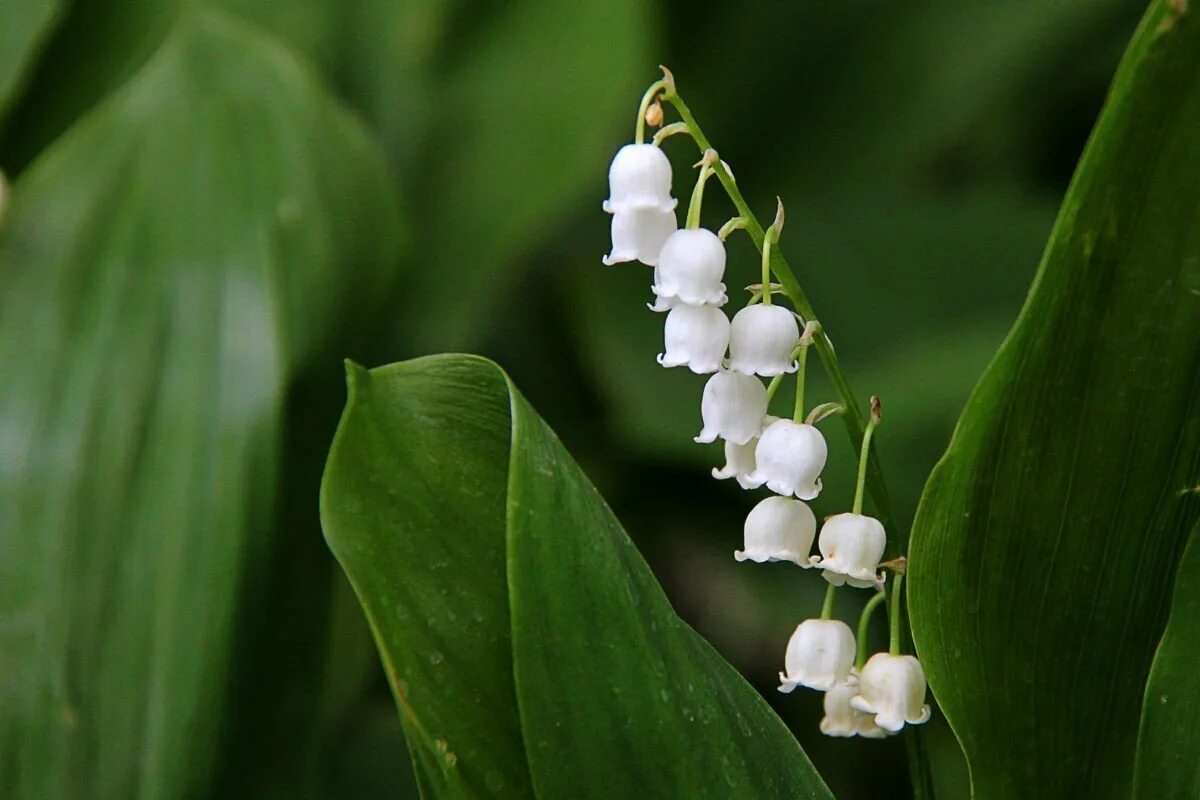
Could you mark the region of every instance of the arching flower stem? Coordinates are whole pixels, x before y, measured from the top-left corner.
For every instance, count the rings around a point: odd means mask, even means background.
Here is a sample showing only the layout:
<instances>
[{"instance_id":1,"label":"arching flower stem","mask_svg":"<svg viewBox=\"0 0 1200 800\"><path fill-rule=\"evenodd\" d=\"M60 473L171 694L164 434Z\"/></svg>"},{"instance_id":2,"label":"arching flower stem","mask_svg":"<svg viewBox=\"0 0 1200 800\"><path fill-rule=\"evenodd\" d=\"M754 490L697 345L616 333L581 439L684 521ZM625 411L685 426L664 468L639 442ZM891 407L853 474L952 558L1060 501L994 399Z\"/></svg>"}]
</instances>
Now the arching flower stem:
<instances>
[{"instance_id":1,"label":"arching flower stem","mask_svg":"<svg viewBox=\"0 0 1200 800\"><path fill-rule=\"evenodd\" d=\"M827 588L824 599L820 619L824 620L828 620L832 618L835 592L837 587L830 583Z\"/></svg>"},{"instance_id":2,"label":"arching flower stem","mask_svg":"<svg viewBox=\"0 0 1200 800\"><path fill-rule=\"evenodd\" d=\"M646 115L651 103L660 92L667 88L668 84L667 80L664 78L652 84L646 91L640 103L635 129L635 143L639 144L643 144L645 140L645 135Z\"/></svg>"},{"instance_id":3,"label":"arching flower stem","mask_svg":"<svg viewBox=\"0 0 1200 800\"><path fill-rule=\"evenodd\" d=\"M843 417L854 448L861 447L865 426L864 416L828 337L823 335L816 338L814 345L838 396L847 410ZM739 215L745 219L745 229L761 252L764 248L766 232L740 191L731 173L723 163L719 161L713 165L713 171L733 203ZM778 280L795 309L807 320L816 317L809 300L778 248L772 248L769 258L770 269ZM711 145L685 101L678 94L673 80L665 78L667 82L660 99L673 107L687 126L692 138L702 152L711 149ZM895 530L891 517L890 504L882 472L877 455L871 454L868 466L871 494L875 502L876 514L886 527ZM903 552L903 535L897 536L892 548L895 553Z\"/></svg>"},{"instance_id":4,"label":"arching flower stem","mask_svg":"<svg viewBox=\"0 0 1200 800\"><path fill-rule=\"evenodd\" d=\"M904 572L896 571L890 601L890 628L889 651L890 655L899 655L901 647L901 609L902 597L901 593L903 584Z\"/></svg>"},{"instance_id":5,"label":"arching flower stem","mask_svg":"<svg viewBox=\"0 0 1200 800\"><path fill-rule=\"evenodd\" d=\"M697 229L699 225L705 184L714 173L713 163L719 161L714 150L707 150L699 163L700 171L690 199L685 227L689 229Z\"/></svg>"},{"instance_id":6,"label":"arching flower stem","mask_svg":"<svg viewBox=\"0 0 1200 800\"><path fill-rule=\"evenodd\" d=\"M886 598L885 592L880 591L870 598L863 608L858 625L856 638L857 646L857 655L855 665L857 670L861 671L868 658L868 650L867 639L870 616L877 607L883 603Z\"/></svg>"},{"instance_id":7,"label":"arching flower stem","mask_svg":"<svg viewBox=\"0 0 1200 800\"><path fill-rule=\"evenodd\" d=\"M862 513L865 492L866 470L869 459L870 446L874 431L881 420L881 405L878 396L872 396L870 400L871 409L868 422L863 435L857 477L856 490L852 508L852 513L857 515Z\"/></svg>"}]
</instances>

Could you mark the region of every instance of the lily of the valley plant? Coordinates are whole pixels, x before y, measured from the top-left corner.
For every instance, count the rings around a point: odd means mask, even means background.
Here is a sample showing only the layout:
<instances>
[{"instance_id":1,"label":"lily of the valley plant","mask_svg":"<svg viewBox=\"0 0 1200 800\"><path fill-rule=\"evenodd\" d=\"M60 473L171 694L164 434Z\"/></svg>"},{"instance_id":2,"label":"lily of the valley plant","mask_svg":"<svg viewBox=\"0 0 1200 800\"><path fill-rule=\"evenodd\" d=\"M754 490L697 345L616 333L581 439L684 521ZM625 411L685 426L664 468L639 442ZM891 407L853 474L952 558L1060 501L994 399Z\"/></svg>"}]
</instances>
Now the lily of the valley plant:
<instances>
[{"instance_id":1,"label":"lily of the valley plant","mask_svg":"<svg viewBox=\"0 0 1200 800\"><path fill-rule=\"evenodd\" d=\"M785 225L782 201L772 224L765 231L744 202L727 165L719 159L678 94L671 73L664 68L664 78L649 86L638 109L634 142L620 148L609 167L609 193L602 209L612 216L612 251L602 260L606 266L635 261L654 268L651 311L665 314L663 352L656 357L663 367L684 367L708 377L701 396L699 443L723 442L725 465L712 471L715 479L734 479L744 489L769 491L745 518L743 547L733 553L738 562L787 562L806 570L818 570L828 584L820 616L800 621L785 649L779 691L787 693L800 686L825 693L821 731L830 736L880 738L929 719L924 672L916 656L902 654L901 601L905 561L902 557L881 564L888 543L884 524L863 512L872 437L882 415L879 400L872 396L869 418L858 437L861 448L852 510L826 518L821 528L807 503L820 495L828 448L818 424L828 416L845 413L852 397L807 408L804 389L808 350L817 345L836 385L845 386L827 334L797 292L777 280L772 255ZM761 252L761 281L748 287L748 302L730 320L723 308L729 300L726 284L726 239L736 230L748 230ZM670 163L660 144L674 134L688 134L702 151L683 227L678 226ZM699 227L706 184L715 174L739 212L716 232ZM833 615L835 593L841 586L873 592L858 621L857 633ZM868 657L866 637L870 614L886 601L890 609L890 648ZM773 416L769 407L782 379L795 375L795 403L789 415ZM675 108L683 120L663 126L663 102ZM660 127L650 143L646 141L647 126ZM775 300L790 300L792 309Z\"/></svg>"}]
</instances>

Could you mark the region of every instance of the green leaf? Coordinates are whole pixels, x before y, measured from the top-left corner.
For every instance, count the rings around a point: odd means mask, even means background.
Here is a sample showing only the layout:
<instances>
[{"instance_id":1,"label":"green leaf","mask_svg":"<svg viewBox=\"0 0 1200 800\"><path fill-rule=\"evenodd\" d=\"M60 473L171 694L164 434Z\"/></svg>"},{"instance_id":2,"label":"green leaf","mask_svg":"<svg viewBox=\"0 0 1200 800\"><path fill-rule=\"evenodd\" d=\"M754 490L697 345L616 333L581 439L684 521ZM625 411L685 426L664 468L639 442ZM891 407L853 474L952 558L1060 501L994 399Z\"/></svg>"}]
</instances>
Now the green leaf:
<instances>
[{"instance_id":1,"label":"green leaf","mask_svg":"<svg viewBox=\"0 0 1200 800\"><path fill-rule=\"evenodd\" d=\"M1146 800L1193 800L1200 797L1200 765L1196 762L1200 749L1200 673L1196 668L1200 652L1200 526L1193 531L1176 576L1173 602L1168 623L1154 659L1145 693L1135 769L1134 797Z\"/></svg>"},{"instance_id":2,"label":"green leaf","mask_svg":"<svg viewBox=\"0 0 1200 800\"><path fill-rule=\"evenodd\" d=\"M60 4L57 0L6 0L0 7L0 121L14 97L19 91L33 60L40 49L44 39L53 28L59 14Z\"/></svg>"},{"instance_id":3,"label":"green leaf","mask_svg":"<svg viewBox=\"0 0 1200 800\"><path fill-rule=\"evenodd\" d=\"M46 151L18 180L0 249L0 464L0 750L0 796L14 798L202 796L223 726L235 615L260 587L244 584L262 568L276 520L285 395L297 374L320 361L368 314L365 305L393 282L399 216L380 154L358 124L344 113L294 59L262 34L209 11L187 16L133 81Z\"/></svg>"},{"instance_id":4,"label":"green leaf","mask_svg":"<svg viewBox=\"0 0 1200 800\"><path fill-rule=\"evenodd\" d=\"M1200 149L1194 145L1200 110L1200 16L1158 1L1143 21L1116 76L1108 101L1072 183L1024 311L969 401L949 449L929 480L913 527L910 608L915 641L935 694L967 753L975 797L1128 797L1143 685L1166 614L1171 575L1184 542L1200 514L1200 497L1189 490L1200 476L1200 230Z\"/></svg>"},{"instance_id":5,"label":"green leaf","mask_svg":"<svg viewBox=\"0 0 1200 800\"><path fill-rule=\"evenodd\" d=\"M696 634L677 617L617 520L554 435L493 363L474 357L440 355L366 371L350 367L350 400L330 455L322 492L322 520L330 546L347 572L371 623L417 761L434 793L471 796L618 797L632 796L829 798L828 791L795 741L758 695Z\"/></svg>"}]
</instances>

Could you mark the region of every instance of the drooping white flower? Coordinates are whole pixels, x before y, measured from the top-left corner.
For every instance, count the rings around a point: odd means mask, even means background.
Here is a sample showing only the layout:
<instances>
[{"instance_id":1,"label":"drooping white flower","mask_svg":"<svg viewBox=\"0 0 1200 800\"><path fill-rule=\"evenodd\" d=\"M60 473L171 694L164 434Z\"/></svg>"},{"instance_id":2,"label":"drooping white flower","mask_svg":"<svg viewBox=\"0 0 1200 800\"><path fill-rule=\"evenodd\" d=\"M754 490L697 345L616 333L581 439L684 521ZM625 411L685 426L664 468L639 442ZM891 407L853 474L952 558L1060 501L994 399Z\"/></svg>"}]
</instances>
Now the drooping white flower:
<instances>
[{"instance_id":1,"label":"drooping white flower","mask_svg":"<svg viewBox=\"0 0 1200 800\"><path fill-rule=\"evenodd\" d=\"M797 371L798 363L791 355L800 342L800 331L794 314L783 306L758 304L741 308L732 321L730 345L730 367L733 371L770 377Z\"/></svg>"},{"instance_id":2,"label":"drooping white flower","mask_svg":"<svg viewBox=\"0 0 1200 800\"><path fill-rule=\"evenodd\" d=\"M773 423L762 432L755 454L756 470L746 478L754 488L766 484L771 491L784 496L793 495L802 500L811 500L818 496L822 487L819 477L827 458L827 446L823 436L815 426L782 419Z\"/></svg>"},{"instance_id":3,"label":"drooping white flower","mask_svg":"<svg viewBox=\"0 0 1200 800\"><path fill-rule=\"evenodd\" d=\"M855 642L851 630L845 623L838 620L808 619L799 624L788 642L785 658L785 672L780 672L780 692L789 693L800 685L826 692L845 682L849 676L855 655Z\"/></svg>"},{"instance_id":4,"label":"drooping white flower","mask_svg":"<svg viewBox=\"0 0 1200 800\"><path fill-rule=\"evenodd\" d=\"M726 259L724 245L714 233L706 229L685 229L676 230L667 239L659 252L653 292L658 298L696 305L724 305L728 299L723 279Z\"/></svg>"},{"instance_id":5,"label":"drooping white flower","mask_svg":"<svg viewBox=\"0 0 1200 800\"><path fill-rule=\"evenodd\" d=\"M658 355L657 362L664 367L687 366L697 374L714 373L720 368L729 340L729 320L721 309L711 306L678 305L667 316L664 327L665 352Z\"/></svg>"},{"instance_id":6,"label":"drooping white flower","mask_svg":"<svg viewBox=\"0 0 1200 800\"><path fill-rule=\"evenodd\" d=\"M922 666L917 658L911 655L894 655L882 652L872 656L864 666L859 679L859 695L849 701L853 709L872 715L877 726L891 733L899 732L905 724L922 724L929 720L931 714L930 707L925 702L926 682Z\"/></svg>"},{"instance_id":7,"label":"drooping white flower","mask_svg":"<svg viewBox=\"0 0 1200 800\"><path fill-rule=\"evenodd\" d=\"M620 209L614 214L611 227L612 251L601 259L607 266L638 260L649 266L656 266L663 244L677 229L677 220L674 211L664 211L651 207Z\"/></svg>"},{"instance_id":8,"label":"drooping white flower","mask_svg":"<svg viewBox=\"0 0 1200 800\"><path fill-rule=\"evenodd\" d=\"M647 303L647 307L652 311L660 313L669 311L673 308L681 304L677 298L665 298L655 295L652 303ZM657 266L654 267L654 280L651 289L659 283L659 270Z\"/></svg>"},{"instance_id":9,"label":"drooping white flower","mask_svg":"<svg viewBox=\"0 0 1200 800\"><path fill-rule=\"evenodd\" d=\"M726 464L721 469L713 468L712 473L713 477L719 480L735 478L743 489L755 488L745 480L756 469L755 452L759 438L755 436L745 444L739 445L726 441L724 445ZM763 419L761 427L765 428L780 418L768 414Z\"/></svg>"},{"instance_id":10,"label":"drooping white flower","mask_svg":"<svg viewBox=\"0 0 1200 800\"><path fill-rule=\"evenodd\" d=\"M835 586L846 584L863 589L876 585L878 566L886 546L886 533L881 523L874 518L862 514L844 513L829 517L821 528L818 545L822 557L813 557L813 564L823 569L826 580Z\"/></svg>"},{"instance_id":11,"label":"drooping white flower","mask_svg":"<svg viewBox=\"0 0 1200 800\"><path fill-rule=\"evenodd\" d=\"M806 568L810 566L808 555L816 532L816 519L810 508L803 502L789 498L773 496L760 501L751 511L744 522L744 550L735 551L735 559L739 561L750 560L759 563L770 561L790 561Z\"/></svg>"},{"instance_id":12,"label":"drooping white flower","mask_svg":"<svg viewBox=\"0 0 1200 800\"><path fill-rule=\"evenodd\" d=\"M604 210L610 214L629 209L640 208L656 209L665 212L674 210L677 201L670 196L672 177L671 165L665 154L658 146L651 144L627 144L618 151L609 167L609 184L610 198L603 203Z\"/></svg>"},{"instance_id":13,"label":"drooping white flower","mask_svg":"<svg viewBox=\"0 0 1200 800\"><path fill-rule=\"evenodd\" d=\"M765 386L756 377L720 370L707 381L702 396L701 409L703 425L701 432L693 439L698 443L711 443L718 437L742 446L760 434L762 421L767 411L767 396Z\"/></svg>"},{"instance_id":14,"label":"drooping white flower","mask_svg":"<svg viewBox=\"0 0 1200 800\"><path fill-rule=\"evenodd\" d=\"M829 690L824 695L824 716L820 722L820 732L832 737L846 737L861 736L867 738L882 738L886 736L886 732L877 726L872 715L853 708L850 702L859 694L857 673L852 669L848 681Z\"/></svg>"}]
</instances>

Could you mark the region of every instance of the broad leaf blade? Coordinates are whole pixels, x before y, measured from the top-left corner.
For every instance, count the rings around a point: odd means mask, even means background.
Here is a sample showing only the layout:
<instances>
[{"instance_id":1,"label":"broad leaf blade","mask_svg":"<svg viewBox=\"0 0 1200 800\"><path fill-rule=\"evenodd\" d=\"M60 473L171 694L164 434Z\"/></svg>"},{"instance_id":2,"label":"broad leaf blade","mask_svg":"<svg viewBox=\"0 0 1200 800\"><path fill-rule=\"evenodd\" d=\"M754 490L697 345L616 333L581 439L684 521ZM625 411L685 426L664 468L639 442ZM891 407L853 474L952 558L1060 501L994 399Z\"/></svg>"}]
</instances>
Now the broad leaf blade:
<instances>
[{"instance_id":1,"label":"broad leaf blade","mask_svg":"<svg viewBox=\"0 0 1200 800\"><path fill-rule=\"evenodd\" d=\"M1022 315L970 400L951 445L926 487L912 536L910 609L916 643L935 693L968 754L976 797L1128 797L1143 684L1165 618L1171 573L1188 533L1200 513L1200 497L1182 490L1196 485L1200 466L1200 240L1200 150L1194 143L1200 124L1200 16L1161 2L1151 7L1122 64L1100 121L1080 164Z\"/></svg>"},{"instance_id":2,"label":"broad leaf blade","mask_svg":"<svg viewBox=\"0 0 1200 800\"><path fill-rule=\"evenodd\" d=\"M1170 618L1154 659L1144 698L1135 772L1134 797L1143 800L1193 800L1200 797L1200 762L1196 759L1200 751L1200 672L1196 669L1200 656L1200 526L1192 534L1177 574Z\"/></svg>"},{"instance_id":3,"label":"broad leaf blade","mask_svg":"<svg viewBox=\"0 0 1200 800\"><path fill-rule=\"evenodd\" d=\"M322 518L329 544L349 574L371 621L426 788L473 796L537 796L831 797L799 746L758 695L675 615L635 549L575 462L494 364L474 357L438 356L366 371L350 369L351 399L330 456L322 493Z\"/></svg>"},{"instance_id":4,"label":"broad leaf blade","mask_svg":"<svg viewBox=\"0 0 1200 800\"><path fill-rule=\"evenodd\" d=\"M539 797L830 798L830 793L793 737L757 693L696 633L676 615L640 554L602 498L543 420L514 389L512 458L509 479L509 575L517 687L529 757Z\"/></svg>"},{"instance_id":5,"label":"broad leaf blade","mask_svg":"<svg viewBox=\"0 0 1200 800\"><path fill-rule=\"evenodd\" d=\"M321 497L321 519L329 545L350 578L370 622L424 784L470 796L532 797L520 733L512 672L504 546L506 471L510 440L507 386L500 371L475 359L442 359L402 363L368 372L352 365L349 369L350 398L328 462Z\"/></svg>"},{"instance_id":6,"label":"broad leaf blade","mask_svg":"<svg viewBox=\"0 0 1200 800\"><path fill-rule=\"evenodd\" d=\"M396 249L397 205L382 181L381 159L364 133L288 54L254 31L207 12L187 18L133 82L54 145L17 182L0 252L0 421L0 658L0 794L7 798L195 796L207 786L223 714L233 626L243 581L260 563L273 528L283 395L296 371L321 358L377 291L390 285Z\"/></svg>"}]
</instances>

